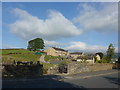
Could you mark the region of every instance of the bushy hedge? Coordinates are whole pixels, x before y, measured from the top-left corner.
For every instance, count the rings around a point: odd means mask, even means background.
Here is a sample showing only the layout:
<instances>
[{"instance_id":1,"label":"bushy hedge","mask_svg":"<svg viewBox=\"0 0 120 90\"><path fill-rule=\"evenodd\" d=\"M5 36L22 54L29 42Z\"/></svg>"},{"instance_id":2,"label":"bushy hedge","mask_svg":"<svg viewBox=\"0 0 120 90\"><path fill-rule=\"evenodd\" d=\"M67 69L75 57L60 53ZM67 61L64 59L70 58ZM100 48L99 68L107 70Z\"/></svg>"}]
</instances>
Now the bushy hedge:
<instances>
[{"instance_id":1,"label":"bushy hedge","mask_svg":"<svg viewBox=\"0 0 120 90\"><path fill-rule=\"evenodd\" d=\"M106 57L104 57L100 60L95 60L95 63L107 63L107 61Z\"/></svg>"}]
</instances>

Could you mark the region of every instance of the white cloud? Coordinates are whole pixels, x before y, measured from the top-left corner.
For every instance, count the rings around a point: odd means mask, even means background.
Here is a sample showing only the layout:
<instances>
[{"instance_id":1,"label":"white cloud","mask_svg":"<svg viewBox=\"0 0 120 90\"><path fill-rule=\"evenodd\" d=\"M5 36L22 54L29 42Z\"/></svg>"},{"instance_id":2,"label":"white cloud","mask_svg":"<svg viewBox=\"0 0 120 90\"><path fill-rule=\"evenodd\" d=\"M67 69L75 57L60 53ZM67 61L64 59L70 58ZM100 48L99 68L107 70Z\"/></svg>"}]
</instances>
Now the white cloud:
<instances>
[{"instance_id":1,"label":"white cloud","mask_svg":"<svg viewBox=\"0 0 120 90\"><path fill-rule=\"evenodd\" d=\"M79 52L88 52L92 53L101 52L106 53L106 52L108 48L108 46L93 45L90 45L84 42L77 41L73 41L66 43L62 43L54 41L48 41L46 40L44 41L45 43L46 48L51 47L64 48L64 49L69 51L72 52L70 51L74 52L78 51ZM118 52L118 46L114 46L115 48L115 52Z\"/></svg>"},{"instance_id":2,"label":"white cloud","mask_svg":"<svg viewBox=\"0 0 120 90\"><path fill-rule=\"evenodd\" d=\"M110 31L117 31L118 29L117 30L118 26L118 4L116 3L103 3L105 4L100 4L101 8L97 9L97 6L94 6L94 3L93 5L91 4L80 4L79 7L80 13L77 17L76 16L73 20L74 23L78 23L81 29L82 27L82 30L87 31L92 31L90 30L99 31L103 31L101 32Z\"/></svg>"},{"instance_id":3,"label":"white cloud","mask_svg":"<svg viewBox=\"0 0 120 90\"><path fill-rule=\"evenodd\" d=\"M67 43L63 43L52 41L46 41L45 39L45 46L48 47L53 47L64 48L65 50L72 51L78 51L82 52L80 51L85 52L90 52L94 53L99 52L106 52L107 48L108 47L96 45L90 45L84 42L76 41L72 41Z\"/></svg>"},{"instance_id":4,"label":"white cloud","mask_svg":"<svg viewBox=\"0 0 120 90\"><path fill-rule=\"evenodd\" d=\"M73 41L69 43L67 47L64 47L64 49L66 49L70 51L76 51L89 52L96 53L97 52L101 52L106 53L106 52L108 48L108 46L92 45L90 45L84 42L76 41L78 42ZM118 52L118 48L116 45L115 50L115 52Z\"/></svg>"},{"instance_id":5,"label":"white cloud","mask_svg":"<svg viewBox=\"0 0 120 90\"><path fill-rule=\"evenodd\" d=\"M45 47L59 47L60 48L64 46L65 44L66 43L61 43L53 41L49 41L45 40L44 39Z\"/></svg>"},{"instance_id":6,"label":"white cloud","mask_svg":"<svg viewBox=\"0 0 120 90\"><path fill-rule=\"evenodd\" d=\"M100 31L117 31L118 22L117 24L118 15L117 17L118 12L117 8L117 4L106 4L99 10L97 10L94 6L86 4L83 4L82 6L83 10L80 11L80 15L79 16L74 18L73 20L75 24L77 24L76 23L80 25L80 29L79 29L70 21L66 18L59 12L50 10L48 14L48 18L46 19L42 19L35 16L33 16L26 11L25 10L17 9L19 8L14 9L14 13L18 18L15 22L9 25L10 27L10 31L23 39L28 40L38 37L43 38L45 42L45 46L48 47L59 47L63 48L67 50L74 51L93 52L97 52L101 51L103 52L107 50L107 47L103 46L95 45L89 45L86 43L82 42L78 42L72 41L68 43L60 43L53 40L58 40L62 38L67 38L77 36L81 34L85 31L93 31L91 30ZM117 51L117 48L116 49Z\"/></svg>"},{"instance_id":7,"label":"white cloud","mask_svg":"<svg viewBox=\"0 0 120 90\"><path fill-rule=\"evenodd\" d=\"M96 45L89 45L83 42L70 42L68 47L65 47L65 49L67 49L71 51L76 51L89 52L105 52L107 49L107 47Z\"/></svg>"},{"instance_id":8,"label":"white cloud","mask_svg":"<svg viewBox=\"0 0 120 90\"><path fill-rule=\"evenodd\" d=\"M60 12L56 11L54 11L50 10L48 14L49 14L47 19L44 20L39 18L35 16L30 15L27 11L19 9L20 8L16 8L15 10L14 8L14 12L15 14L19 19L15 22L9 25L10 27L10 31L20 37L26 40L28 40L32 38L39 37L40 37L47 40L53 40L58 39L71 37L80 35L82 32L79 30L78 30L76 26L62 15Z\"/></svg>"}]
</instances>

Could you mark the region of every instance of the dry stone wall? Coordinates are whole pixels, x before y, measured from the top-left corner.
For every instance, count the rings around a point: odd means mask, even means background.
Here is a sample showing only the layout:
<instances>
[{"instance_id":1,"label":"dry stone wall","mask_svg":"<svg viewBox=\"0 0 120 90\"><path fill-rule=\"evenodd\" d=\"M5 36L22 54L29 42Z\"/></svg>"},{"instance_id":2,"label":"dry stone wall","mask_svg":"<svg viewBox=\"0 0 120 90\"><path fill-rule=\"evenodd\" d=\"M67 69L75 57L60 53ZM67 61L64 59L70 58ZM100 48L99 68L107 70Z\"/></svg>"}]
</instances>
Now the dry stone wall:
<instances>
[{"instance_id":1,"label":"dry stone wall","mask_svg":"<svg viewBox=\"0 0 120 90\"><path fill-rule=\"evenodd\" d=\"M109 70L113 68L113 64L91 64L85 63L75 62L71 62L73 63L69 63L67 69L68 67L68 73L66 74L73 74L78 73L89 72L98 71L105 70ZM58 68L60 67L56 66L54 67L52 67L48 69L48 74L58 74L59 72Z\"/></svg>"},{"instance_id":2,"label":"dry stone wall","mask_svg":"<svg viewBox=\"0 0 120 90\"><path fill-rule=\"evenodd\" d=\"M47 74L58 74L59 73L59 69L58 66L53 66L55 67L50 67L47 72Z\"/></svg>"},{"instance_id":3,"label":"dry stone wall","mask_svg":"<svg viewBox=\"0 0 120 90\"><path fill-rule=\"evenodd\" d=\"M68 66L69 70L68 68L68 74L78 73L87 72L95 71L108 70L112 69L113 65L114 64L94 64L80 63L70 63Z\"/></svg>"},{"instance_id":4,"label":"dry stone wall","mask_svg":"<svg viewBox=\"0 0 120 90\"><path fill-rule=\"evenodd\" d=\"M43 65L39 64L27 65L16 65L12 64L10 65L3 65L4 67L2 70L2 76L5 77L12 77L10 76L17 77L28 77L35 76L39 76L43 75Z\"/></svg>"},{"instance_id":5,"label":"dry stone wall","mask_svg":"<svg viewBox=\"0 0 120 90\"><path fill-rule=\"evenodd\" d=\"M68 64L68 74L72 74L77 73L90 71L89 68L88 68L86 63L81 63L76 62Z\"/></svg>"}]
</instances>

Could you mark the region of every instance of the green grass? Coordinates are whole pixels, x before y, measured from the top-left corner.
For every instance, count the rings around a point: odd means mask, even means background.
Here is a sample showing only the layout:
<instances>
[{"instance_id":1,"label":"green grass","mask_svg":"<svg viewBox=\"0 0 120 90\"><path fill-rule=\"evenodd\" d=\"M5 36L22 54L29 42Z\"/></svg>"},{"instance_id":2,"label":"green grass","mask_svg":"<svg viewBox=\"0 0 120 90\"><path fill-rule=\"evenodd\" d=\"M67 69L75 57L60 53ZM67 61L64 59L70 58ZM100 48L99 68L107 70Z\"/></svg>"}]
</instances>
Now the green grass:
<instances>
[{"instance_id":1,"label":"green grass","mask_svg":"<svg viewBox=\"0 0 120 90\"><path fill-rule=\"evenodd\" d=\"M29 54L16 54L14 55L2 55L2 62L6 63L7 61L12 62L15 60L16 61L31 61L35 62L38 61L41 55Z\"/></svg>"},{"instance_id":2,"label":"green grass","mask_svg":"<svg viewBox=\"0 0 120 90\"><path fill-rule=\"evenodd\" d=\"M0 54L2 57L2 62L6 63L7 62L13 62L14 60L17 61L31 61L35 62L39 60L38 59L40 58L40 55L35 55L33 51L30 51L26 49L17 49L19 50L11 49L9 50L3 49L1 51L0 49ZM18 54L14 54L15 53L19 53ZM13 53L13 54L9 54L12 53ZM7 55L8 54L10 55Z\"/></svg>"},{"instance_id":3,"label":"green grass","mask_svg":"<svg viewBox=\"0 0 120 90\"><path fill-rule=\"evenodd\" d=\"M4 50L0 50L0 54L4 54L17 53L22 53L20 54L29 53L35 53L32 51L30 51L26 49L14 50L10 49L12 50L8 50L2 49Z\"/></svg>"},{"instance_id":4,"label":"green grass","mask_svg":"<svg viewBox=\"0 0 120 90\"><path fill-rule=\"evenodd\" d=\"M44 61L48 61L52 59L60 59L58 60L66 59L59 56L54 56L46 55L44 59L46 60Z\"/></svg>"},{"instance_id":5,"label":"green grass","mask_svg":"<svg viewBox=\"0 0 120 90\"><path fill-rule=\"evenodd\" d=\"M2 54L2 50L0 50L0 54Z\"/></svg>"}]
</instances>

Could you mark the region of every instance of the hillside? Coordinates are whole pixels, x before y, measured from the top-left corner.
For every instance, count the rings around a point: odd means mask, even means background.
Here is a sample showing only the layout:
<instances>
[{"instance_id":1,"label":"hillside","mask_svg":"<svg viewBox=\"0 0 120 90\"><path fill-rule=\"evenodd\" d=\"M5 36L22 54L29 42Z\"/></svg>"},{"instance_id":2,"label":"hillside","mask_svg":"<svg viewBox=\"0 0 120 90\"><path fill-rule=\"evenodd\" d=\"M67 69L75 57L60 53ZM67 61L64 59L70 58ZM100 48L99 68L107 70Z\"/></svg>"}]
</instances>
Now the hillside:
<instances>
[{"instance_id":1,"label":"hillside","mask_svg":"<svg viewBox=\"0 0 120 90\"><path fill-rule=\"evenodd\" d=\"M5 54L24 54L35 53L32 51L30 51L26 49L1 49L0 52L0 54L4 55Z\"/></svg>"},{"instance_id":2,"label":"hillside","mask_svg":"<svg viewBox=\"0 0 120 90\"><path fill-rule=\"evenodd\" d=\"M2 62L4 63L13 62L14 60L17 61L31 61L35 62L38 61L39 57L40 59L40 55L35 55L33 51L29 51L26 49L2 49L0 52L2 53L0 53L2 57Z\"/></svg>"}]
</instances>

